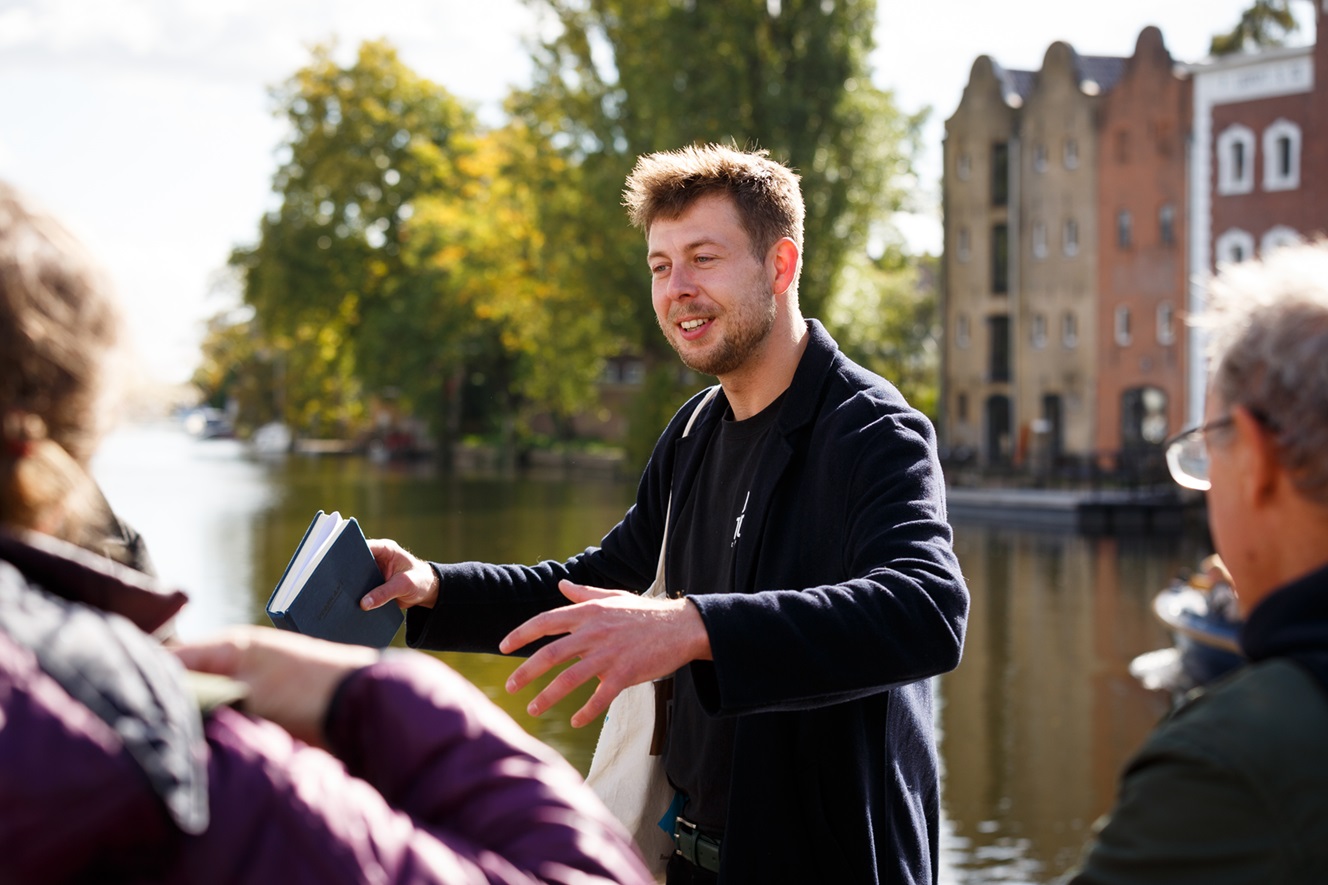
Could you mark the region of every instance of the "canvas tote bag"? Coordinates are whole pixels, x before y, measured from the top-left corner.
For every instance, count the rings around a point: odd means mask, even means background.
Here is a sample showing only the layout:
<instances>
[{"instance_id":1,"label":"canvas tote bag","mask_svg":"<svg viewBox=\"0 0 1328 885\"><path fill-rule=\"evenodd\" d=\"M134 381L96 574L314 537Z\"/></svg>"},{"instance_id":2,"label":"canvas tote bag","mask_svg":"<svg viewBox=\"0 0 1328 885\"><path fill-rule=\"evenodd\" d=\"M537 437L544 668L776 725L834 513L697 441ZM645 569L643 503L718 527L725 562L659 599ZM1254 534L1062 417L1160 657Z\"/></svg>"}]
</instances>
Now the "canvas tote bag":
<instances>
[{"instance_id":1,"label":"canvas tote bag","mask_svg":"<svg viewBox=\"0 0 1328 885\"><path fill-rule=\"evenodd\" d=\"M609 704L586 781L607 806L629 830L652 872L661 874L673 849L672 837L657 825L672 802L674 792L665 775L662 756L650 754L656 714L655 683L643 683L626 688ZM654 582L643 595L658 598L665 594L665 558L671 518L671 493ZM687 436L698 415L720 390L717 384L710 389L689 418L682 435Z\"/></svg>"}]
</instances>

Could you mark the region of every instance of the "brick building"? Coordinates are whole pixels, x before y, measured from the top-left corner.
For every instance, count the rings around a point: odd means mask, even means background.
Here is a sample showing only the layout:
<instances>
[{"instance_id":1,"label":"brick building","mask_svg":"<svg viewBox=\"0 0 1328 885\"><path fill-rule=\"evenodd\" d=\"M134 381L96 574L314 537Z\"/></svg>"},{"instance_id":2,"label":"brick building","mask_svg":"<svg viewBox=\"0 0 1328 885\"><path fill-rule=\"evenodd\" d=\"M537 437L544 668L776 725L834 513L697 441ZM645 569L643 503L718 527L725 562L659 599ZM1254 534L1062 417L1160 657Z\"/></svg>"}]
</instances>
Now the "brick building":
<instances>
[{"instance_id":1,"label":"brick building","mask_svg":"<svg viewBox=\"0 0 1328 885\"><path fill-rule=\"evenodd\" d=\"M1190 84L1178 71L1157 27L1143 29L1120 80L1102 102L1097 186L1100 197L1098 218L1097 351L1094 446L1099 453L1120 453L1128 460L1156 445L1184 425L1186 401L1186 357L1184 317L1187 294L1186 160L1190 117Z\"/></svg>"},{"instance_id":2,"label":"brick building","mask_svg":"<svg viewBox=\"0 0 1328 885\"><path fill-rule=\"evenodd\" d=\"M1328 231L1328 41L1179 65L1170 56L1159 30L1147 27L1128 58L1081 56L1063 42L1050 46L1038 71L1008 71L987 55L976 59L958 108L946 122L943 177L944 255L942 266L941 446L947 454L972 453L982 466L1009 465L1035 470L1057 466L1136 468L1156 460L1158 442L1200 416L1205 383L1201 336L1184 321L1199 305L1203 277L1221 262L1245 259L1296 239ZM1328 0L1313 0L1319 36L1328 22Z\"/></svg>"},{"instance_id":3,"label":"brick building","mask_svg":"<svg viewBox=\"0 0 1328 885\"><path fill-rule=\"evenodd\" d=\"M1245 260L1297 239L1328 233L1328 39L1324 39L1328 0L1316 0L1316 44L1206 61L1187 67L1193 86L1193 147L1189 172L1191 235L1189 242L1189 262L1194 278L1189 300L1191 310L1202 309L1202 277L1222 263ZM1202 419L1204 381L1203 334L1191 329L1188 342L1192 358L1187 413L1191 424Z\"/></svg>"},{"instance_id":4,"label":"brick building","mask_svg":"<svg viewBox=\"0 0 1328 885\"><path fill-rule=\"evenodd\" d=\"M1007 71L987 55L976 60L958 109L946 123L943 199L945 242L942 291L943 322L947 331L942 360L942 444L948 451L973 451L982 465L1052 463L1070 454L1092 452L1099 343L1097 333L1099 190L1097 177L1101 104L1126 69L1125 58L1082 56L1064 42L1049 47L1039 72Z\"/></svg>"}]
</instances>

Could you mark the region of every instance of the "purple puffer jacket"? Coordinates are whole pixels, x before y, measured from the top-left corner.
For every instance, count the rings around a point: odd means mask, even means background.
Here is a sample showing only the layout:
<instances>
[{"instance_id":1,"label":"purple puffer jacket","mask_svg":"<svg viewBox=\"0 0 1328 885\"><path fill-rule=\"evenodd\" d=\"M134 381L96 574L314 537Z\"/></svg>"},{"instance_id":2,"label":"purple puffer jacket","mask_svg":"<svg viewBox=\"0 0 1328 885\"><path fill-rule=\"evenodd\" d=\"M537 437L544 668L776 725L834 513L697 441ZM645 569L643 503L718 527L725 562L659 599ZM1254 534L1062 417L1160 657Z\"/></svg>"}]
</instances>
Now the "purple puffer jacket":
<instances>
[{"instance_id":1,"label":"purple puffer jacket","mask_svg":"<svg viewBox=\"0 0 1328 885\"><path fill-rule=\"evenodd\" d=\"M328 719L328 739L338 756L301 744L275 724L220 706L202 720L178 662L150 636L184 603L182 594L164 595L135 573L42 536L0 534L0 883L86 882L257 883L651 883L628 837L563 759L526 733L465 679L435 659L412 652L389 652L380 662L351 675L339 690Z\"/></svg>"}]
</instances>

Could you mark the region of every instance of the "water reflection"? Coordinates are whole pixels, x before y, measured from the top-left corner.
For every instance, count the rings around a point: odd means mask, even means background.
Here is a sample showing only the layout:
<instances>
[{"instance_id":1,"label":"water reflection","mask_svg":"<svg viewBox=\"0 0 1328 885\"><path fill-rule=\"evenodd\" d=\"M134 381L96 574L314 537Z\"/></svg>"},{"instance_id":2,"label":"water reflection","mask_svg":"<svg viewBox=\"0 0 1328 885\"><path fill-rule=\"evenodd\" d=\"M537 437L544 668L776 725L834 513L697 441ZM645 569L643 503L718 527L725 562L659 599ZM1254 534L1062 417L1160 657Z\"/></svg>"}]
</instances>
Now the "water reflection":
<instances>
[{"instance_id":1,"label":"water reflection","mask_svg":"<svg viewBox=\"0 0 1328 885\"><path fill-rule=\"evenodd\" d=\"M980 525L956 525L956 547L974 598L962 666L941 680L940 728L948 821L946 856L953 882L1049 882L1076 863L1093 822L1111 805L1120 768L1167 707L1166 696L1142 689L1126 670L1133 656L1167 644L1167 636L1150 615L1149 600L1177 570L1196 563L1202 541L1189 537L1091 538L1070 534L1039 534Z\"/></svg>"},{"instance_id":2,"label":"water reflection","mask_svg":"<svg viewBox=\"0 0 1328 885\"><path fill-rule=\"evenodd\" d=\"M143 534L162 580L189 592L191 600L175 626L180 637L193 640L231 623L269 624L263 607L312 517L319 508L358 518L367 536L390 537L427 558L445 561L475 559L497 562L524 562L563 557L595 542L616 523L632 500L634 487L593 474L516 482L498 477L443 477L428 465L376 465L359 458L255 458L233 440L195 440L171 424L122 427L104 443L92 468L116 511ZM499 656L439 654L530 730L586 772L598 731L597 726L574 730L567 722L573 710L587 699L590 689L581 689L539 720L528 716L524 708L548 679L511 696L502 688L515 663Z\"/></svg>"},{"instance_id":3,"label":"water reflection","mask_svg":"<svg viewBox=\"0 0 1328 885\"><path fill-rule=\"evenodd\" d=\"M938 682L940 745L945 777L942 883L1047 883L1074 864L1094 820L1110 806L1121 766L1165 709L1167 698L1141 689L1126 672L1131 658L1168 641L1149 613L1149 601L1174 573L1208 552L1197 538L1098 539L960 523L955 541L974 599L964 659L959 669ZM426 467L377 466L356 458L253 459L234 441L195 441L174 427L127 427L107 441L93 467L111 502L145 537L164 580L189 591L193 600L178 624L181 635L192 639L234 622L267 623L263 605L316 509L336 510L359 519L368 535L387 536L431 559L521 562L563 557L594 542L618 520L634 494L633 484L592 476L513 479L443 477ZM588 689L537 720L523 712L538 686L513 697L501 688L514 666L510 659L472 655L442 655L531 731L586 771L598 728L572 729L567 720Z\"/></svg>"}]
</instances>

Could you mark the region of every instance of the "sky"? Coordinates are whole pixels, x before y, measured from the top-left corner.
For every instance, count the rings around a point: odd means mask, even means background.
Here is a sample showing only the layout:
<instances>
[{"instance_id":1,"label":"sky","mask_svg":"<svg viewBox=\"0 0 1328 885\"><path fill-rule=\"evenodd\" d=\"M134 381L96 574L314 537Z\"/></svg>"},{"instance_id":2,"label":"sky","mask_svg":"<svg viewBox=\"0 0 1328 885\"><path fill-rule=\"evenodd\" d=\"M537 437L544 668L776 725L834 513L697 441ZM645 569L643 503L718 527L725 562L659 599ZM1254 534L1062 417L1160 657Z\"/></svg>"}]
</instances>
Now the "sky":
<instances>
[{"instance_id":1,"label":"sky","mask_svg":"<svg viewBox=\"0 0 1328 885\"><path fill-rule=\"evenodd\" d=\"M311 45L334 40L347 63L362 40L385 38L396 46L404 63L474 106L486 122L498 123L503 95L530 80L529 45L541 24L520 0L59 0L0 0L0 176L64 219L104 265L125 306L132 340L148 378L182 383L193 373L205 319L235 304L234 290L218 284L232 248L254 243L262 214L272 205L271 181L284 129L273 115L269 90L307 63ZM1202 60L1212 34L1232 27L1251 0L1121 0L1087 7L1058 0L933 0L880 0L872 71L876 85L893 90L901 110L932 109L920 164L919 211L897 222L914 248L940 251L939 173L944 120L955 111L975 58L988 54L1007 68L1037 70L1050 44L1063 39L1082 54L1129 56L1143 27L1157 25L1177 62Z\"/></svg>"}]
</instances>

